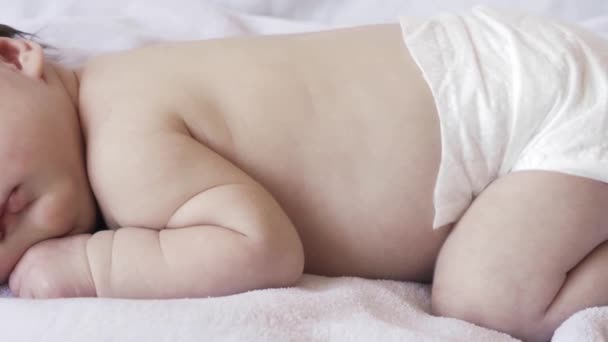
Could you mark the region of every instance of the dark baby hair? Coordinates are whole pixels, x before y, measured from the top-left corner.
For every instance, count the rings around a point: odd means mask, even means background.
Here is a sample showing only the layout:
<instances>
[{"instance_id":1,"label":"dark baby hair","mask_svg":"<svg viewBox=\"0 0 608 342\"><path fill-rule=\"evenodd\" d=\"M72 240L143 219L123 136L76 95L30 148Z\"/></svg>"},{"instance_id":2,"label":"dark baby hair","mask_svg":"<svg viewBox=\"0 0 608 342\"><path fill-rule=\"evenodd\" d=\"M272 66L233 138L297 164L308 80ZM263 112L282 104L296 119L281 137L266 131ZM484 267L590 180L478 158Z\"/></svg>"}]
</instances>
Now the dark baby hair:
<instances>
[{"instance_id":1,"label":"dark baby hair","mask_svg":"<svg viewBox=\"0 0 608 342\"><path fill-rule=\"evenodd\" d=\"M52 49L52 46L45 44L41 42L37 41L37 35L32 33L25 32L4 24L0 24L0 37L7 38L14 38L12 39L18 38L36 41L44 50Z\"/></svg>"},{"instance_id":2,"label":"dark baby hair","mask_svg":"<svg viewBox=\"0 0 608 342\"><path fill-rule=\"evenodd\" d=\"M0 37L11 38L19 38L30 39L35 37L35 35L21 31L7 25L1 24L0 25Z\"/></svg>"}]
</instances>

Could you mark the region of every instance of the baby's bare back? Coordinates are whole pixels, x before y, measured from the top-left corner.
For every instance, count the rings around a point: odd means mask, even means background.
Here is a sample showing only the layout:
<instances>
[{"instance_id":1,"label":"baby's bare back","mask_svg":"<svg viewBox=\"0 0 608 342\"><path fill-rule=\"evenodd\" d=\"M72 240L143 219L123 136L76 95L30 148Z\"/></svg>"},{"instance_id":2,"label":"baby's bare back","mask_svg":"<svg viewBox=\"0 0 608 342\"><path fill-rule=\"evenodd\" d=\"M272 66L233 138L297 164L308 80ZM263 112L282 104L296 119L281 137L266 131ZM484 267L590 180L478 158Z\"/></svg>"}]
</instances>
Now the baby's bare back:
<instances>
[{"instance_id":1,"label":"baby's bare back","mask_svg":"<svg viewBox=\"0 0 608 342\"><path fill-rule=\"evenodd\" d=\"M398 25L382 25L323 33L170 44L146 48L101 59L95 67L121 74L114 87L125 87L119 98L111 101L128 103L116 123L124 127L126 122L134 122L133 128L163 119L169 126L182 119L191 135L255 179L273 195L295 225L304 246L306 272L327 275L346 275L429 281L438 251L450 229L432 230L433 209L432 197L440 156L439 128L432 97L418 69L406 49ZM115 200L110 192L96 191L105 218L112 224L114 217L119 216L109 203ZM117 130L110 120L103 120L109 129L90 135L90 139L106 139ZM148 108L163 108L161 118L150 119ZM161 158L179 147L165 145L166 150L156 154ZM147 178L147 172L141 170L132 174L132 178ZM162 201L166 196L151 196L152 200ZM137 134L137 129L131 129L129 134ZM137 90L147 95L138 97ZM163 167L162 160L154 168Z\"/></svg>"}]
</instances>

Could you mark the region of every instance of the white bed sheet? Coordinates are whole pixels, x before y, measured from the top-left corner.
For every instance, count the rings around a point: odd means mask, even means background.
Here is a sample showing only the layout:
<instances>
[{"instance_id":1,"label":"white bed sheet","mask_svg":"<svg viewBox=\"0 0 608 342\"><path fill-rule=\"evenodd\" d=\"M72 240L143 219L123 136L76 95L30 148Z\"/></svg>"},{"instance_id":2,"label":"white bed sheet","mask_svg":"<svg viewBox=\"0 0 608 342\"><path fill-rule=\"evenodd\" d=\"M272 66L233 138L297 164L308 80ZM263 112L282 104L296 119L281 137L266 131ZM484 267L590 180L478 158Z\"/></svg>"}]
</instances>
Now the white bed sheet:
<instances>
[{"instance_id":1,"label":"white bed sheet","mask_svg":"<svg viewBox=\"0 0 608 342\"><path fill-rule=\"evenodd\" d=\"M136 301L93 299L31 301L8 298L0 300L0 336L11 341L94 341L139 340L162 341L239 340L393 341L513 341L509 337L462 321L433 317L428 312L429 288L413 283L384 282L347 278L329 278L306 276L297 288L259 291L223 298L174 301ZM199 39L248 34L280 33L316 30L332 27L391 21L398 15L419 16L447 9L465 8L476 2L526 9L578 22L602 34L608 34L608 1L602 0L457 0L379 0L208 0L105 0L0 0L0 22L38 33L41 39L59 48L67 63L77 64L89 56L108 51L124 49L162 40ZM608 308L594 308L577 313L560 327L553 341L602 341L608 339ZM11 296L7 288L0 288L0 296Z\"/></svg>"},{"instance_id":2,"label":"white bed sheet","mask_svg":"<svg viewBox=\"0 0 608 342\"><path fill-rule=\"evenodd\" d=\"M479 4L520 9L543 13L561 18L579 22L608 13L608 1L602 0L459 0L382 0L378 1L362 0L325 0L305 1L283 0L209 0L211 2L240 11L254 14L281 17L288 19L319 22L331 25L354 24L389 21L393 20L396 13L404 15L420 16L427 15L443 10L453 10L466 8Z\"/></svg>"},{"instance_id":3,"label":"white bed sheet","mask_svg":"<svg viewBox=\"0 0 608 342\"><path fill-rule=\"evenodd\" d=\"M133 47L160 40L180 40L212 38L246 34L267 34L317 30L325 28L394 21L399 16L423 16L443 10L462 9L481 3L530 10L577 22L608 38L608 1L604 0L419 0L310 0L306 1L290 0L171 0L107 0L103 1L87 0L0 0L0 23L13 25L23 30L37 33L46 42L60 49L66 63L77 63L89 56L109 51Z\"/></svg>"}]
</instances>

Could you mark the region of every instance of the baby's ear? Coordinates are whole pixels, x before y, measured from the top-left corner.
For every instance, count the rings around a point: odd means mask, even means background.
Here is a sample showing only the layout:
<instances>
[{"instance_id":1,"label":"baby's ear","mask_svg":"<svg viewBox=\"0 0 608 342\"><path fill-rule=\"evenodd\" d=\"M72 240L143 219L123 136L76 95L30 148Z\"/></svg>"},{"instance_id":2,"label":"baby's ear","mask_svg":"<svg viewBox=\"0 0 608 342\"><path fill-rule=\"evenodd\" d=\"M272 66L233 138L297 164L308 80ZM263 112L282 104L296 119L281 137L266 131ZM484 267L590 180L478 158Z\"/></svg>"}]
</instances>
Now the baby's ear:
<instances>
[{"instance_id":1,"label":"baby's ear","mask_svg":"<svg viewBox=\"0 0 608 342\"><path fill-rule=\"evenodd\" d=\"M0 38L0 64L6 66L24 74L26 76L38 79L42 77L44 61L44 55L42 47L35 42L29 40L8 38Z\"/></svg>"}]
</instances>

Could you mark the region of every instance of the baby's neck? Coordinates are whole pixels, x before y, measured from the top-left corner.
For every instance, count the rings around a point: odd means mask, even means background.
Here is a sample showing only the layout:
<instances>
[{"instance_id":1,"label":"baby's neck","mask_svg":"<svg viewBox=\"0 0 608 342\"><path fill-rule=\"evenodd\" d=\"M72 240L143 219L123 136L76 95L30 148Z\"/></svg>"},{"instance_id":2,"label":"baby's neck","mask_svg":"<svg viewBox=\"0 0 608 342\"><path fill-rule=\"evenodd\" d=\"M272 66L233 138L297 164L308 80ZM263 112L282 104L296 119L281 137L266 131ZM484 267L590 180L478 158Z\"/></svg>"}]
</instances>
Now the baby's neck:
<instances>
[{"instance_id":1,"label":"baby's neck","mask_svg":"<svg viewBox=\"0 0 608 342\"><path fill-rule=\"evenodd\" d=\"M49 66L51 66L57 74L70 98L75 108L78 109L79 105L79 87L81 70L67 68L58 64L53 63Z\"/></svg>"}]
</instances>

